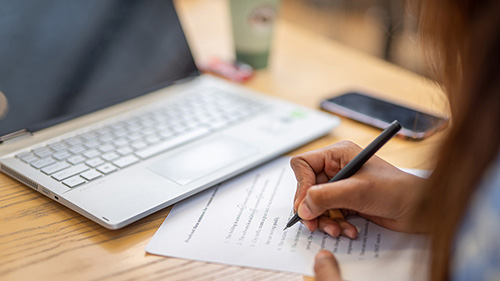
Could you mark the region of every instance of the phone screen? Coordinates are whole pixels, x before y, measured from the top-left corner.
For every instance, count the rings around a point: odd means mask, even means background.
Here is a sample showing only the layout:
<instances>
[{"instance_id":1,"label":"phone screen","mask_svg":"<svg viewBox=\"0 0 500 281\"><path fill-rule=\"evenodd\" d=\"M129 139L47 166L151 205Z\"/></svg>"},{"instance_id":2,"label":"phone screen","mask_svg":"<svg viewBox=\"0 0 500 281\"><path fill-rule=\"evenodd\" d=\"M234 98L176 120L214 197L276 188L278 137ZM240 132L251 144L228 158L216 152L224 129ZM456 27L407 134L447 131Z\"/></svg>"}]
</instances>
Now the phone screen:
<instances>
[{"instance_id":1,"label":"phone screen","mask_svg":"<svg viewBox=\"0 0 500 281\"><path fill-rule=\"evenodd\" d=\"M340 96L328 99L326 103L331 103L359 114L382 121L386 123L390 123L397 119L403 128L415 132L426 132L443 126L447 120L441 117L435 116L412 109L355 92L351 92ZM360 121L364 118L355 118L358 116L346 116ZM322 105L323 108L335 112L335 110L330 110L327 105ZM340 113L338 109L336 113Z\"/></svg>"}]
</instances>

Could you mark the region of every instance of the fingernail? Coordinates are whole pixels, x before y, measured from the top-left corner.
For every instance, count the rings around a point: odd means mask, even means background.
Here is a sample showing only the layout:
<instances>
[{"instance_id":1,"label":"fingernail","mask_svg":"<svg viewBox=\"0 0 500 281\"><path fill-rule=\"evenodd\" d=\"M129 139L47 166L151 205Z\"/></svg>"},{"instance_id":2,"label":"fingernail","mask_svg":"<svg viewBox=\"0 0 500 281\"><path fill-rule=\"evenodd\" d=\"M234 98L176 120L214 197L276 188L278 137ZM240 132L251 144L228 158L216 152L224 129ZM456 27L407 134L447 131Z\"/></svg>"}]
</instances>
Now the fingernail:
<instances>
[{"instance_id":1,"label":"fingernail","mask_svg":"<svg viewBox=\"0 0 500 281\"><path fill-rule=\"evenodd\" d=\"M306 221L302 220L301 222L305 225L308 230L312 232L313 231L314 231L312 228L311 223L308 221Z\"/></svg>"},{"instance_id":2,"label":"fingernail","mask_svg":"<svg viewBox=\"0 0 500 281\"><path fill-rule=\"evenodd\" d=\"M332 258L332 254L329 252L325 250L322 250L321 252L320 250L316 256L316 260L327 259L328 259Z\"/></svg>"},{"instance_id":3,"label":"fingernail","mask_svg":"<svg viewBox=\"0 0 500 281\"><path fill-rule=\"evenodd\" d=\"M300 205L298 211L299 217L301 217L303 219L312 219L312 213L311 211L305 203L304 203Z\"/></svg>"},{"instance_id":4,"label":"fingernail","mask_svg":"<svg viewBox=\"0 0 500 281\"><path fill-rule=\"evenodd\" d=\"M346 229L345 231L344 229L344 234L348 237L352 239L355 239L356 238L356 234L350 229Z\"/></svg>"},{"instance_id":5,"label":"fingernail","mask_svg":"<svg viewBox=\"0 0 500 281\"><path fill-rule=\"evenodd\" d=\"M329 226L325 226L324 231L331 236L334 237L333 228L332 226L328 225Z\"/></svg>"}]
</instances>

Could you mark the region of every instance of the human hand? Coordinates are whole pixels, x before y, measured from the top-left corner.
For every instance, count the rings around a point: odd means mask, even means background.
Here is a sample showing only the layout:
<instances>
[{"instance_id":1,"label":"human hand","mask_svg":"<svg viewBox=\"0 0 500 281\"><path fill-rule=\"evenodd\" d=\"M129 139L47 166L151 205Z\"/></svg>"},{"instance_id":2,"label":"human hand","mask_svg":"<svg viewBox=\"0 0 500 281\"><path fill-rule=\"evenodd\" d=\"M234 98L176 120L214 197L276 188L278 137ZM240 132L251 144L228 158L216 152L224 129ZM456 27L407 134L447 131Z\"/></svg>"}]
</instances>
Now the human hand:
<instances>
[{"instance_id":1,"label":"human hand","mask_svg":"<svg viewBox=\"0 0 500 281\"><path fill-rule=\"evenodd\" d=\"M351 142L344 141L321 149L302 154L291 159L291 165L297 179L297 188L294 201L294 208L298 213L306 227L311 231L319 229L335 237L342 235L352 238L357 238L357 229L343 218L332 219L322 215L327 209L341 209L344 215L357 214L389 229L405 232L419 232L419 228L412 225L413 212L421 196L425 180L402 171L376 156L367 161L359 171L349 178L331 183L326 183L363 149Z\"/></svg>"},{"instance_id":2,"label":"human hand","mask_svg":"<svg viewBox=\"0 0 500 281\"><path fill-rule=\"evenodd\" d=\"M337 262L335 258L331 252L324 250L322 250L316 255L314 268L315 274L315 281L341 281L340 270Z\"/></svg>"}]
</instances>

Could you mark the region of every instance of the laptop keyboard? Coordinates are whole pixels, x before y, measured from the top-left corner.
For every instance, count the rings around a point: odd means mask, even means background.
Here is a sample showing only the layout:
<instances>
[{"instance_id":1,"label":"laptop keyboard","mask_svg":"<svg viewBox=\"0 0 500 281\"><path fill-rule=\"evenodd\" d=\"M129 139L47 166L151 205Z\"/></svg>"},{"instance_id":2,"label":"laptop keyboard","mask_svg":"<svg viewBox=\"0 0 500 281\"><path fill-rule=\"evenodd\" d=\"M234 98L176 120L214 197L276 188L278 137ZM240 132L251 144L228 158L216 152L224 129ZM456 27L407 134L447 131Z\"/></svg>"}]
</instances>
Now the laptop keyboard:
<instances>
[{"instance_id":1,"label":"laptop keyboard","mask_svg":"<svg viewBox=\"0 0 500 281\"><path fill-rule=\"evenodd\" d=\"M146 111L108 125L101 126L89 131L16 155L22 161L57 181L71 188L75 187L125 168L166 151L242 121L260 111L264 109L264 105L256 101L217 90L200 93L172 101L161 107Z\"/></svg>"}]
</instances>

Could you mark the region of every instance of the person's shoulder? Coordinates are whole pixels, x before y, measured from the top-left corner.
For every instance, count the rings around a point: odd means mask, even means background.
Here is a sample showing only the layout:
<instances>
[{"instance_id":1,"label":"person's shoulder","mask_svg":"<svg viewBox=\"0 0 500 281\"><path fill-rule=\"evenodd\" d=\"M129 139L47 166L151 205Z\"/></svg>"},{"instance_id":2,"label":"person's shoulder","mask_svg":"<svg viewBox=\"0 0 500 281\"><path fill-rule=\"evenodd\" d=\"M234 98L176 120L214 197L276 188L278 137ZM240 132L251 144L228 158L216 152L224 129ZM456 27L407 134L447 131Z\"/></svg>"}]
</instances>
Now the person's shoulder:
<instances>
[{"instance_id":1,"label":"person's shoulder","mask_svg":"<svg viewBox=\"0 0 500 281\"><path fill-rule=\"evenodd\" d=\"M498 233L500 233L500 154L489 168L475 193L472 197L461 225L457 234L454 246L453 260L451 262L451 280L500 280L500 243L498 243Z\"/></svg>"}]
</instances>

